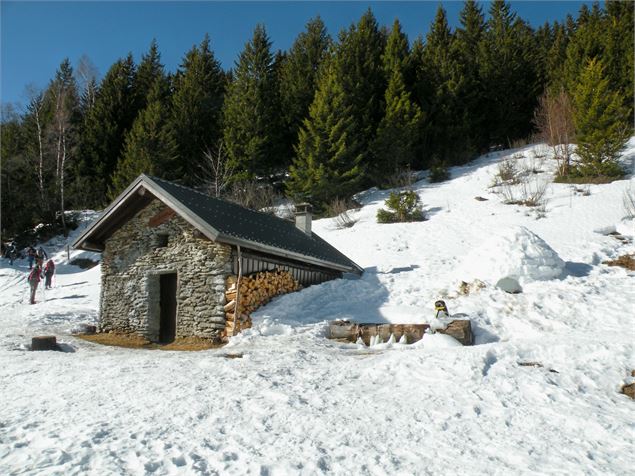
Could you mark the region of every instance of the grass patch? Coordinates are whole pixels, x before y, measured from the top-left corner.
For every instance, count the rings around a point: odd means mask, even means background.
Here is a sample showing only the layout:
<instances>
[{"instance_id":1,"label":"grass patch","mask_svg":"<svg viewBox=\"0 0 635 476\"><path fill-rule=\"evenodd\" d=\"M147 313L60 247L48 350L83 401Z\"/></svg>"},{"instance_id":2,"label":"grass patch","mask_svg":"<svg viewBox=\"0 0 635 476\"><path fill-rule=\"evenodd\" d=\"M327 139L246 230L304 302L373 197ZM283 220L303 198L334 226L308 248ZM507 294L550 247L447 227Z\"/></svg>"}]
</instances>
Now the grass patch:
<instances>
[{"instance_id":1,"label":"grass patch","mask_svg":"<svg viewBox=\"0 0 635 476\"><path fill-rule=\"evenodd\" d=\"M205 339L193 337L176 339L175 341L169 344L163 344L152 342L141 336L134 334L108 333L98 333L96 334L85 334L75 336L84 340L98 344L125 348L146 349L171 350L186 351L196 351L219 348L223 346L224 344Z\"/></svg>"},{"instance_id":2,"label":"grass patch","mask_svg":"<svg viewBox=\"0 0 635 476\"><path fill-rule=\"evenodd\" d=\"M631 271L635 271L635 255L623 255L614 260L605 261L602 263L611 266L619 266Z\"/></svg>"}]
</instances>

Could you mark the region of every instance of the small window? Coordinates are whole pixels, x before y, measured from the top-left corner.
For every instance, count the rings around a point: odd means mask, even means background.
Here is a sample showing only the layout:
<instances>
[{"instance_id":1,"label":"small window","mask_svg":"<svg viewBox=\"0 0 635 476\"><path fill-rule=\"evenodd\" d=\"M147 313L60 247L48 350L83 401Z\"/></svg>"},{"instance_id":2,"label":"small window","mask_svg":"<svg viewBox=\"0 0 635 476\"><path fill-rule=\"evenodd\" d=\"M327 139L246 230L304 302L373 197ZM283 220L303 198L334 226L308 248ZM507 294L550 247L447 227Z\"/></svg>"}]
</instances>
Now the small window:
<instances>
[{"instance_id":1,"label":"small window","mask_svg":"<svg viewBox=\"0 0 635 476\"><path fill-rule=\"evenodd\" d=\"M156 244L155 248L160 248L167 247L169 235L167 234L158 234L156 238Z\"/></svg>"}]
</instances>

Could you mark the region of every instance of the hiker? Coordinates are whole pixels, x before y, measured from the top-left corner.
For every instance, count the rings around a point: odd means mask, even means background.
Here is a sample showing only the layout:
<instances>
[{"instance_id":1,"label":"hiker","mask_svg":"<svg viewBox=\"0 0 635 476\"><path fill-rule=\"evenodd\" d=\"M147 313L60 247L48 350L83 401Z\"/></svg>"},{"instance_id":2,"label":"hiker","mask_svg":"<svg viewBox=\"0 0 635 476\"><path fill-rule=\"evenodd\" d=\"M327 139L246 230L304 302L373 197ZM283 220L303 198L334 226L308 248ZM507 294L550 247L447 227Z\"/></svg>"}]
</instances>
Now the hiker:
<instances>
[{"instance_id":1,"label":"hiker","mask_svg":"<svg viewBox=\"0 0 635 476\"><path fill-rule=\"evenodd\" d=\"M49 259L44 268L45 284L45 289L51 289L51 284L52 278L55 272L55 265L52 259Z\"/></svg>"},{"instance_id":2,"label":"hiker","mask_svg":"<svg viewBox=\"0 0 635 476\"><path fill-rule=\"evenodd\" d=\"M35 304L35 297L38 285L41 279L41 273L42 271L40 266L36 264L30 273L28 277L28 281L30 286L30 304Z\"/></svg>"},{"instance_id":3,"label":"hiker","mask_svg":"<svg viewBox=\"0 0 635 476\"><path fill-rule=\"evenodd\" d=\"M12 266L16 257L17 251L14 243L12 242L8 245L7 249L6 254L10 262L11 267Z\"/></svg>"},{"instance_id":4,"label":"hiker","mask_svg":"<svg viewBox=\"0 0 635 476\"><path fill-rule=\"evenodd\" d=\"M41 267L43 267L44 263L44 259L48 259L48 255L41 245L37 250L35 259L37 264Z\"/></svg>"},{"instance_id":5,"label":"hiker","mask_svg":"<svg viewBox=\"0 0 635 476\"><path fill-rule=\"evenodd\" d=\"M30 271L33 267L34 262L36 257L36 251L34 247L33 246L29 246L27 250L27 256L29 264Z\"/></svg>"}]
</instances>

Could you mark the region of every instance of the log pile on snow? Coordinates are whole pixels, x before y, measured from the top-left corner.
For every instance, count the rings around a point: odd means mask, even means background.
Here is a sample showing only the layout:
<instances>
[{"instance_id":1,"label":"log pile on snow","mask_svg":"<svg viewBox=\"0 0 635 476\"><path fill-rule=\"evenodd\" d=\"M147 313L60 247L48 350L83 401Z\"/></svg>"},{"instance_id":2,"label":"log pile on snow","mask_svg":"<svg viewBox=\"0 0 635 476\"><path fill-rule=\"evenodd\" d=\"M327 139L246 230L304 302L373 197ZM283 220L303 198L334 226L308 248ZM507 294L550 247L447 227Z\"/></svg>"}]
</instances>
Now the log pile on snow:
<instances>
[{"instance_id":1,"label":"log pile on snow","mask_svg":"<svg viewBox=\"0 0 635 476\"><path fill-rule=\"evenodd\" d=\"M252 321L250 315L257 309L270 301L273 297L295 291L300 290L300 285L289 272L280 270L255 273L249 276L242 276L239 284L237 276L233 275L228 277L226 281L226 299L227 303L224 308L226 315L226 335L230 336L252 326Z\"/></svg>"},{"instance_id":2,"label":"log pile on snow","mask_svg":"<svg viewBox=\"0 0 635 476\"><path fill-rule=\"evenodd\" d=\"M392 339L404 344L411 344L422 339L425 333L432 327L435 332L451 336L463 345L473 345L474 339L471 327L471 321L466 319L441 319L433 321L433 327L429 324L381 324L359 323L348 321L329 321L328 337L332 339L338 339L354 342L360 339L366 345L373 345L376 341L387 342Z\"/></svg>"}]
</instances>

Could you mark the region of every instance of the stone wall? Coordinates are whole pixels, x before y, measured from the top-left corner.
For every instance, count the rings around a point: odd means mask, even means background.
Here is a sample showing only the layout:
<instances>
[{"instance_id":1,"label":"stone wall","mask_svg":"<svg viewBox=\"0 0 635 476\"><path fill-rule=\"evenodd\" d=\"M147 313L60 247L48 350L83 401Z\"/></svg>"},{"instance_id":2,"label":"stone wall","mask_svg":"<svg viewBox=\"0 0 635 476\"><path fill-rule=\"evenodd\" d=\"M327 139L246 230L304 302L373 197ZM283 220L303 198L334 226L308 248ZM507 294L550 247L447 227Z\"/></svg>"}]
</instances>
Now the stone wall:
<instances>
[{"instance_id":1,"label":"stone wall","mask_svg":"<svg viewBox=\"0 0 635 476\"><path fill-rule=\"evenodd\" d=\"M139 334L153 341L158 340L160 313L160 274L177 272L177 312L176 337L198 337L220 340L225 328L225 279L231 272L231 246L213 242L199 234L197 230L177 215L155 220L169 211L162 202L155 200L108 238L102 257L102 282L100 306L100 331L105 332L113 331ZM151 219L155 221L154 226L148 225Z\"/></svg>"}]
</instances>

